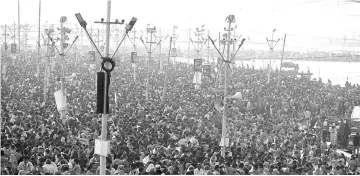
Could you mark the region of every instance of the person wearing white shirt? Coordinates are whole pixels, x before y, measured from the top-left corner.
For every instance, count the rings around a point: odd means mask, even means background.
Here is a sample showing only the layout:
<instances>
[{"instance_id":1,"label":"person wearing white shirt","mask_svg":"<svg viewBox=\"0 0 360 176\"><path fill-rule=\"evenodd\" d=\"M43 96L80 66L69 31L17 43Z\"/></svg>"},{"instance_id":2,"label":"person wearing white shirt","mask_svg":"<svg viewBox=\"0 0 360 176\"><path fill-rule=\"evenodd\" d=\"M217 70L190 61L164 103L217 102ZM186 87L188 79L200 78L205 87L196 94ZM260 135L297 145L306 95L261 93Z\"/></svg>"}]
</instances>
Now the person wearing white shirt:
<instances>
[{"instance_id":1,"label":"person wearing white shirt","mask_svg":"<svg viewBox=\"0 0 360 176\"><path fill-rule=\"evenodd\" d=\"M197 168L194 169L194 175L204 175L205 173L205 172L202 168L201 164L199 162L197 165Z\"/></svg>"},{"instance_id":2,"label":"person wearing white shirt","mask_svg":"<svg viewBox=\"0 0 360 176\"><path fill-rule=\"evenodd\" d=\"M57 168L58 167L54 167L51 161L52 160L47 159L44 165L43 166L44 173L52 174L53 175L58 171Z\"/></svg>"},{"instance_id":3,"label":"person wearing white shirt","mask_svg":"<svg viewBox=\"0 0 360 176\"><path fill-rule=\"evenodd\" d=\"M29 172L32 170L33 166L33 165L32 163L28 161L28 157L24 156L23 161L19 163L18 167L16 168L20 171L24 171Z\"/></svg>"}]
</instances>

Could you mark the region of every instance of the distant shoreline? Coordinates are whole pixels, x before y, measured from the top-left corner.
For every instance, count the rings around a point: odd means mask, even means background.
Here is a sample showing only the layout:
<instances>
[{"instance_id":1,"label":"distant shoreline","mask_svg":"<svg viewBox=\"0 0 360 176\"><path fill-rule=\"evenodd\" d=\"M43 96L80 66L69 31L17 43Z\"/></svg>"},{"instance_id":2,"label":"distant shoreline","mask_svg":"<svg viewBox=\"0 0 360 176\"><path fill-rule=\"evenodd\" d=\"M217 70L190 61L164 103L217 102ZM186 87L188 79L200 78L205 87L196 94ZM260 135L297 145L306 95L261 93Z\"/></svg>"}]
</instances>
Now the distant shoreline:
<instances>
[{"instance_id":1,"label":"distant shoreline","mask_svg":"<svg viewBox=\"0 0 360 176\"><path fill-rule=\"evenodd\" d=\"M284 58L284 60L302 61L312 61L329 62L356 62L356 63L360 62L360 58L345 59L335 58ZM236 61L250 61L254 59L255 60L271 60L268 58L249 58L243 59L245 58L239 59L241 58L236 58ZM281 58L272 58L272 60L281 60Z\"/></svg>"}]
</instances>

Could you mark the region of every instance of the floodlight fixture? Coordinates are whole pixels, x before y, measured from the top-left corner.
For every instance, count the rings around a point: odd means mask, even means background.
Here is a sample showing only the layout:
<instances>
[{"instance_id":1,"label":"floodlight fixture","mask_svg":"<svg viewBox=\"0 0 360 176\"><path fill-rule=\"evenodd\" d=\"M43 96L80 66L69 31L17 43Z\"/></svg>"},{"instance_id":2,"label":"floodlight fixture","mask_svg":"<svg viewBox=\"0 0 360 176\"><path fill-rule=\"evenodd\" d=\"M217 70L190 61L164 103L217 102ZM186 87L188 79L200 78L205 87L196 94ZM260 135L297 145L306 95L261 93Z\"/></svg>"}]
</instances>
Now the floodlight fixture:
<instances>
[{"instance_id":1,"label":"floodlight fixture","mask_svg":"<svg viewBox=\"0 0 360 176\"><path fill-rule=\"evenodd\" d=\"M129 24L126 25L125 28L127 32L131 31L133 27L137 21L137 18L136 17L132 17L131 22L130 20ZM155 30L155 27L154 28Z\"/></svg>"},{"instance_id":2,"label":"floodlight fixture","mask_svg":"<svg viewBox=\"0 0 360 176\"><path fill-rule=\"evenodd\" d=\"M87 22L86 24L86 22L82 17L80 13L79 13L75 14L75 15L80 25L85 29L86 29Z\"/></svg>"},{"instance_id":3,"label":"floodlight fixture","mask_svg":"<svg viewBox=\"0 0 360 176\"><path fill-rule=\"evenodd\" d=\"M244 38L243 38L239 46L239 48L242 46L246 39Z\"/></svg>"}]
</instances>

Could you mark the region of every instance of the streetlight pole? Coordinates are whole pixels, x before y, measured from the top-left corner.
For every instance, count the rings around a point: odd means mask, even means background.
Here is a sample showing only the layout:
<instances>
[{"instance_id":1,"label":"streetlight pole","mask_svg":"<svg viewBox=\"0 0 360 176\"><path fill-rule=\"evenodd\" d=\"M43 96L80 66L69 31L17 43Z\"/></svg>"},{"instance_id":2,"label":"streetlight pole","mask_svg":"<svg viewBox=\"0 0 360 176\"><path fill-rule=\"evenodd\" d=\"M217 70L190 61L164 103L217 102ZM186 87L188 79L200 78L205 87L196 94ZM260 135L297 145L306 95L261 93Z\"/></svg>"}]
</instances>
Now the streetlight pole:
<instances>
[{"instance_id":1,"label":"streetlight pole","mask_svg":"<svg viewBox=\"0 0 360 176\"><path fill-rule=\"evenodd\" d=\"M20 27L21 29L20 20L20 0L18 0L18 46L19 44L18 49L18 53L20 53ZM14 34L15 36L15 33Z\"/></svg>"},{"instance_id":2,"label":"streetlight pole","mask_svg":"<svg viewBox=\"0 0 360 176\"><path fill-rule=\"evenodd\" d=\"M177 27L178 26L174 26L173 29L172 39L171 39L173 43L171 44L173 44L172 48L169 49L175 48L172 50L176 51L175 43L177 38L176 33L175 34ZM175 59L177 55L175 54L177 53L174 53L173 58L174 67L176 68L176 64L175 66L176 63Z\"/></svg>"},{"instance_id":3,"label":"streetlight pole","mask_svg":"<svg viewBox=\"0 0 360 176\"><path fill-rule=\"evenodd\" d=\"M122 40L110 58L109 52L110 46L110 24L125 24L123 19L120 23L116 18L115 22L110 22L111 8L111 0L107 0L107 18L106 22L103 21L94 23L106 23L106 34L105 58L96 46L92 38L86 28L87 23L82 17L80 13L75 14L76 17L80 24L84 29L92 45L100 56L102 60L101 67L104 72L97 72L97 113L101 113L102 117L101 140L96 139L95 142L96 143L100 142L100 150L95 150L96 154L100 154L100 175L105 175L106 171L106 158L109 153L109 141L107 141L107 121L109 110L108 94L108 90L110 85L110 75L111 71L115 68L115 62L113 59L115 55L125 38L129 31L131 31L137 20L134 16L129 23L125 25L126 32Z\"/></svg>"},{"instance_id":4,"label":"streetlight pole","mask_svg":"<svg viewBox=\"0 0 360 176\"><path fill-rule=\"evenodd\" d=\"M228 28L226 31L228 32L227 37L227 59L224 63L224 74L225 78L224 85L224 105L222 121L222 139L223 143L221 151L221 155L224 157L225 156L226 146L227 128L227 124L226 111L227 107L226 103L227 89L227 78L228 80L227 68L230 60L230 56L231 32L231 23L234 23L235 21L235 16L233 15L229 15L226 19L226 20L228 23Z\"/></svg>"},{"instance_id":5,"label":"streetlight pole","mask_svg":"<svg viewBox=\"0 0 360 176\"><path fill-rule=\"evenodd\" d=\"M168 77L168 69L170 65L171 52L172 46L171 47L172 41L172 36L170 39L170 44L168 56L166 69L165 74L164 81L164 85L162 99L163 104L165 101L166 96L166 92Z\"/></svg>"},{"instance_id":6,"label":"streetlight pole","mask_svg":"<svg viewBox=\"0 0 360 176\"><path fill-rule=\"evenodd\" d=\"M271 58L273 57L274 53L274 49L277 43L279 42L280 38L276 41L273 40L274 33L276 30L277 29L273 29L272 35L272 39L270 40L268 40L267 36L266 38L267 42L270 49L270 62L269 66L268 70L269 68L268 79L268 85L270 82L271 66L272 59ZM275 44L274 46L274 42L276 42Z\"/></svg>"},{"instance_id":7,"label":"streetlight pole","mask_svg":"<svg viewBox=\"0 0 360 176\"><path fill-rule=\"evenodd\" d=\"M150 42L146 42L150 44L148 54L147 67L147 71L146 88L146 101L150 100L149 99L149 87L150 71L150 63L152 51L152 43L156 43L157 42L152 42L152 38L153 34L154 33L156 32L156 28L155 27L153 28L147 28L147 33L149 34L150 32Z\"/></svg>"},{"instance_id":8,"label":"streetlight pole","mask_svg":"<svg viewBox=\"0 0 360 176\"><path fill-rule=\"evenodd\" d=\"M286 34L285 32L284 39L283 48L281 61L280 66L280 70L278 76L278 88L280 85L280 81L281 75L280 75L282 71L282 65L284 56L284 52L286 39Z\"/></svg>"},{"instance_id":9,"label":"streetlight pole","mask_svg":"<svg viewBox=\"0 0 360 176\"><path fill-rule=\"evenodd\" d=\"M67 20L65 16L62 16L60 20L61 24L60 31L61 31L60 44L60 50L61 66L62 70L61 72L62 78L66 77L65 76L65 72L64 67L65 61L64 48L65 32L64 25L63 25L66 21ZM64 79L62 79L60 81L61 87L61 91L64 97L66 96L65 92L64 83ZM62 121L63 119L63 122L66 118L66 109L62 109L60 113Z\"/></svg>"},{"instance_id":10,"label":"streetlight pole","mask_svg":"<svg viewBox=\"0 0 360 176\"><path fill-rule=\"evenodd\" d=\"M101 139L102 141L106 141L107 137L107 121L108 117L106 112L107 108L107 97L107 88L105 88L104 91L104 108L102 116L102 122L101 135ZM105 56L108 57L109 57L109 52L110 32L110 24L111 4L111 0L108 0L107 5L107 11L106 30L106 37ZM100 156L100 175L105 175L106 173L106 156ZM111 74L110 73L104 72L105 74L105 81L104 85L107 86L109 81L108 78L107 74Z\"/></svg>"}]
</instances>

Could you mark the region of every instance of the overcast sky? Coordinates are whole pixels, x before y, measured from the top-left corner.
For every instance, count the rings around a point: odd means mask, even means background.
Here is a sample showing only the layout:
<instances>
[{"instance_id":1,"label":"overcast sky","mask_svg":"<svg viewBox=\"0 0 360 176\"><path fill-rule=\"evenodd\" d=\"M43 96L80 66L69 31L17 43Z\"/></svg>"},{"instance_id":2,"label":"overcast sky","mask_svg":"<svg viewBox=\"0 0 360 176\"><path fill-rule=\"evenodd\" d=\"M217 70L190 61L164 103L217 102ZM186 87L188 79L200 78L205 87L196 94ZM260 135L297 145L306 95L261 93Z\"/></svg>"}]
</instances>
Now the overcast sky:
<instances>
[{"instance_id":1,"label":"overcast sky","mask_svg":"<svg viewBox=\"0 0 360 176\"><path fill-rule=\"evenodd\" d=\"M191 28L192 30L204 24L206 29L210 30L210 35L217 39L218 32L223 32L226 25L225 17L233 13L237 19L235 25L237 25L236 33L248 37L246 48L263 49L267 48L265 37L271 38L272 29L277 28L274 38L282 38L285 32L288 34L286 43L288 48L297 49L306 49L317 48L321 50L341 50L345 47L358 45L359 47L360 42L349 39L356 39L360 40L360 3L349 3L344 0L126 0L112 0L111 19L124 19L128 22L132 16L139 18L135 28L144 30L148 24L155 25L157 29L161 28L163 34L168 34L175 24L179 27L179 42L188 40L188 34L185 30ZM81 13L84 19L89 23L94 21L98 21L102 18L106 18L107 0L42 0L41 22L43 26L45 20L52 24L59 24L60 16L67 16L68 20L68 25L74 27L77 23L74 13ZM35 31L38 22L39 4L39 0L20 0L20 9L21 23L26 23L34 25L31 30ZM17 0L0 0L0 25L17 23ZM96 28L102 28L100 24L92 25ZM36 38L37 34L34 32L33 36ZM348 49L357 49L353 47ZM347 40L344 41L345 35Z\"/></svg>"}]
</instances>

